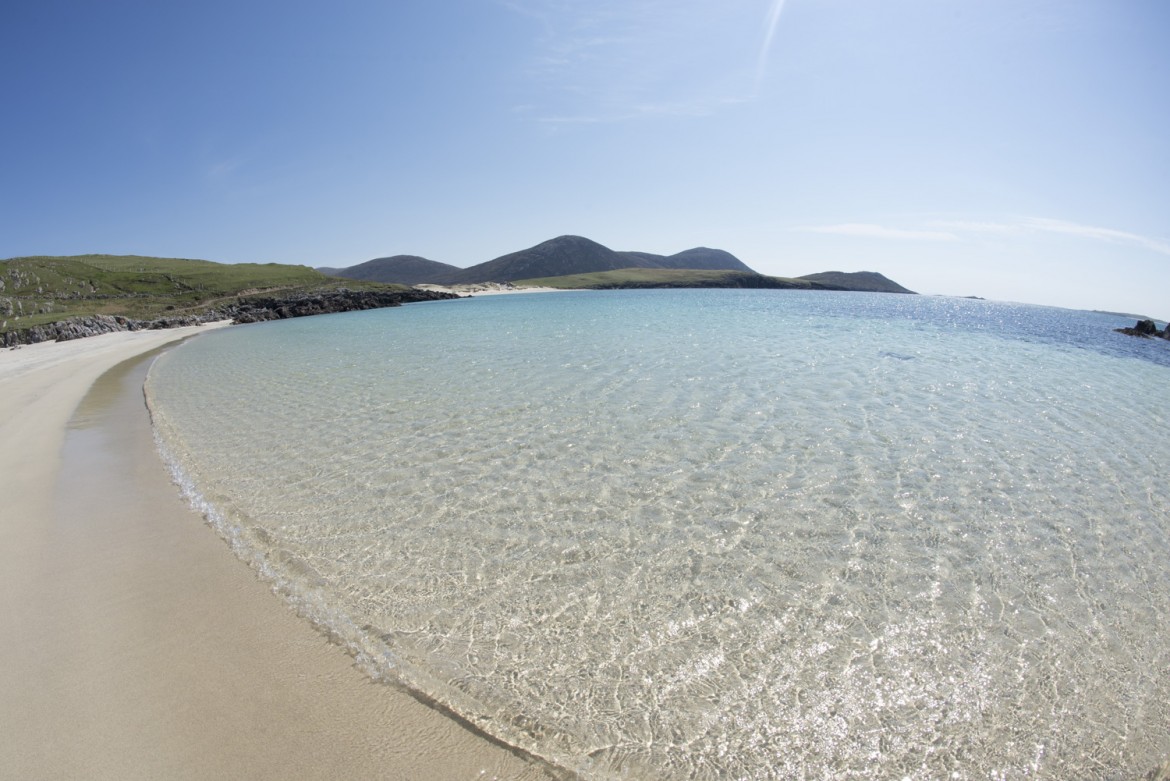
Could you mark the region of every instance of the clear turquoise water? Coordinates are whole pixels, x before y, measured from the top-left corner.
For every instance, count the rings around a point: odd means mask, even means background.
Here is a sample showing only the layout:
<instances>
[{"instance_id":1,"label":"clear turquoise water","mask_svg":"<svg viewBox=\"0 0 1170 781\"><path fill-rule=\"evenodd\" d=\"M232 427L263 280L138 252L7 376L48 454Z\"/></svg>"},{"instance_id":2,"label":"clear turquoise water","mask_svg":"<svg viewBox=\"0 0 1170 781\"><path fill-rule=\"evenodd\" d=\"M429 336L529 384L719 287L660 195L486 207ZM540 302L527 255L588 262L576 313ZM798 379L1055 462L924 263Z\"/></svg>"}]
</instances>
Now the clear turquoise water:
<instances>
[{"instance_id":1,"label":"clear turquoise water","mask_svg":"<svg viewBox=\"0 0 1170 781\"><path fill-rule=\"evenodd\" d=\"M592 779L935 778L1134 778L1170 754L1170 442L1164 398L1170 383L1170 345L1113 334L1128 319L1053 309L924 297L760 291L619 291L492 297L240 327L207 334L161 357L147 386L161 446L185 489L242 556L261 570L296 607L353 649L371 674L403 683L447 705L495 736Z\"/></svg>"}]
</instances>

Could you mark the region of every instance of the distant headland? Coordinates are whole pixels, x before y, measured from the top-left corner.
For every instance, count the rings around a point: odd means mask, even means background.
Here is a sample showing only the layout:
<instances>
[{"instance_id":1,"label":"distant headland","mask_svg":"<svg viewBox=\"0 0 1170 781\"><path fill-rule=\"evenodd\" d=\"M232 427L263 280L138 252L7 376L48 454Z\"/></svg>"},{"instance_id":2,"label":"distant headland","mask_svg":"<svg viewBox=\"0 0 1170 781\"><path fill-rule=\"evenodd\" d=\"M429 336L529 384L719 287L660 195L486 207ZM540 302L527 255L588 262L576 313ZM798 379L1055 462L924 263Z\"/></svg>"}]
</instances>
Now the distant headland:
<instances>
[{"instance_id":1,"label":"distant headland","mask_svg":"<svg viewBox=\"0 0 1170 781\"><path fill-rule=\"evenodd\" d=\"M732 287L853 291L913 294L910 290L875 272L846 273L833 271L793 278L761 275L728 251L700 246L668 256L638 251L616 251L583 236L566 235L465 268L413 255L398 255L374 259L348 268L317 268L321 273L349 279L411 285L466 285L488 283L511 283L518 286L603 289L665 287Z\"/></svg>"}]
</instances>

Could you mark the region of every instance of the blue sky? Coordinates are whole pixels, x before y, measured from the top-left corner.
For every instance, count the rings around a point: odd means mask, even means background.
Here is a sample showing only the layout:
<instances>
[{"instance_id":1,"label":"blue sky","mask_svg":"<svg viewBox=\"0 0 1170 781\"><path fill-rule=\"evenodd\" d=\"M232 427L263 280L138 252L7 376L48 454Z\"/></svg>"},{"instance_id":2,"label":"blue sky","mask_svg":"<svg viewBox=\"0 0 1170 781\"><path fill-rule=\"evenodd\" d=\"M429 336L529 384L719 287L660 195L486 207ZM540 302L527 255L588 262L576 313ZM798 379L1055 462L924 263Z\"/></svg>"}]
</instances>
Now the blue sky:
<instances>
[{"instance_id":1,"label":"blue sky","mask_svg":"<svg viewBox=\"0 0 1170 781\"><path fill-rule=\"evenodd\" d=\"M582 234L611 247L669 254L700 244L729 250L762 273L792 276L826 270L876 270L917 291L1170 316L1170 2L1151 0L407 0L134 2L41 0L0 5L0 256L105 252L338 266L405 252L466 267L565 233Z\"/></svg>"}]
</instances>

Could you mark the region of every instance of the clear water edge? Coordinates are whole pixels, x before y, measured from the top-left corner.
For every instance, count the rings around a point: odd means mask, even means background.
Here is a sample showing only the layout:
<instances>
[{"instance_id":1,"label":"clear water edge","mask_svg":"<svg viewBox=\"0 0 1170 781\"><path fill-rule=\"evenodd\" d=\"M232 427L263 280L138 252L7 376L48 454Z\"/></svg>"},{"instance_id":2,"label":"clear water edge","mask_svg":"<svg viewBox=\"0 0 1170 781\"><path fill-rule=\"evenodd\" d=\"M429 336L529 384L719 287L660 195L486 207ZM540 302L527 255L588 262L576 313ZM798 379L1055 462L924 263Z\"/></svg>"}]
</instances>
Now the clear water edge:
<instances>
[{"instance_id":1,"label":"clear water edge","mask_svg":"<svg viewBox=\"0 0 1170 781\"><path fill-rule=\"evenodd\" d=\"M1154 553L1165 554L1167 492L1155 481L1160 450L1082 458L1077 438L1091 432L1099 449L1142 446L1165 425L1153 402L1103 426L1095 387L1050 386L1105 362L1142 388L1168 375L1161 366L1014 336L949 333L919 319L819 311L806 300L796 313L756 312L752 327L723 323L713 334L694 328L696 299L683 295L673 312L649 311L664 300L650 295L646 315L621 324L631 298L602 312L533 323L532 301L501 305L518 337L458 326L462 313L427 318L419 355L394 357L418 372L455 349L464 353L453 370L420 391L415 380L393 383L393 410L380 384L345 379L334 364L308 373L346 401L329 449L302 458L276 482L282 502L245 506L239 484L207 475L185 436L222 375L186 394L192 410L181 427L170 418L178 387L158 393L158 377L183 363L166 358L147 381L160 449L186 494L228 541L302 613L342 641L372 676L393 679L437 700L492 734L589 778L822 777L1058 777L1069 770L1139 772L1167 750L1166 735L1100 740L1119 725L1061 709L1126 697L1166 724L1167 653L1163 634L1170 584ZM288 442L291 422L321 415L332 397L298 398L289 419L241 425L285 398L255 399L209 437L239 430L227 452L267 430ZM730 344L761 342L758 318L800 330L801 338L712 362ZM337 449L372 439L371 426L407 453L398 461L363 451L375 468ZM392 592L410 578L424 582L409 601L345 582L347 566L359 581L377 574ZM596 634L586 679L571 667L581 652L549 653L584 630ZM494 644L492 670L518 679L501 694L481 671L477 632ZM1086 671L1114 644L1148 672ZM264 376L252 352L226 386L248 374L271 381L297 364L284 354ZM424 550L433 538L478 543L505 564L491 567L476 550ZM980 726L1011 749L1002 768L969 731ZM1053 693L1039 708L1010 695L1014 688L1036 696L1035 669ZM387 522L407 543L381 552L368 547ZM415 508L386 516L389 485ZM1094 591L1107 583L1126 600L1120 614ZM475 382L440 404L432 394L468 376ZM1015 420L970 420L970 410L1012 412ZM1019 724L987 725L998 709L1018 711ZM983 341L955 367L956 339ZM490 519L473 540L464 528L471 517ZM1120 509L1121 524L1093 516L1102 508ZM368 561L336 562L364 544ZM330 333L303 354L320 354L338 334ZM518 661L542 654L544 667L523 670ZM739 309L762 306L760 296L733 299ZM595 709L584 719L567 711L579 701ZM411 555L422 563L404 575L396 564ZM1144 537L1118 546L1135 521ZM307 375L283 378L294 397ZM721 295L700 300L720 318ZM256 452L226 470L239 478ZM740 551L734 578L718 571ZM532 625L544 649L519 636ZM537 372L555 360L562 379ZM647 339L651 349L629 345L631 333ZM231 339L209 348L217 362ZM264 467L289 467L287 453ZM353 508L358 494L377 509ZM742 475L763 461L766 473ZM211 402L230 407L231 392Z\"/></svg>"},{"instance_id":2,"label":"clear water edge","mask_svg":"<svg viewBox=\"0 0 1170 781\"><path fill-rule=\"evenodd\" d=\"M156 448L180 494L226 542L236 556L251 567L300 616L349 653L358 669L375 681L404 689L428 703L452 714L537 761L545 763L555 776L566 772L576 777L589 766L575 758L558 759L555 754L542 753L521 733L512 733L496 719L483 715L488 710L482 704L450 687L448 683L406 662L381 640L376 629L368 625L358 627L347 613L330 605L312 568L281 551L272 551L269 537L240 513L230 517L202 493L183 465L184 461L175 448L181 437L167 421L165 414L154 404L148 378L146 400L152 423ZM222 506L230 503L224 498L220 498Z\"/></svg>"}]
</instances>

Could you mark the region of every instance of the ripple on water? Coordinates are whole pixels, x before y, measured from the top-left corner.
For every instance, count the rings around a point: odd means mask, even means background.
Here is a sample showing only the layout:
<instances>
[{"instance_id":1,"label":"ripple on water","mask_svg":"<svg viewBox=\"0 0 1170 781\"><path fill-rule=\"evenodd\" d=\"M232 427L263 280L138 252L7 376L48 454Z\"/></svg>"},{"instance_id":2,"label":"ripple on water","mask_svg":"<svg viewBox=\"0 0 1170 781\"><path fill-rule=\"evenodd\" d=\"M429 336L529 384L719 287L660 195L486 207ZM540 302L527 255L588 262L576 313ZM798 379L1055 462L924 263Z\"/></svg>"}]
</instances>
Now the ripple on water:
<instances>
[{"instance_id":1,"label":"ripple on water","mask_svg":"<svg viewBox=\"0 0 1170 781\"><path fill-rule=\"evenodd\" d=\"M1063 333L1094 333L1085 313L901 297L685 291L485 299L231 329L187 343L158 361L148 384L160 437L189 481L235 531L241 549L378 669L448 704L493 734L579 771L586 777L737 778L1058 778L1139 776L1170 751L1170 576L1166 567L1168 488L1158 474L1170 445L1154 393L1166 386L1167 368L1125 355L1103 328L1099 344L1065 345L1041 338L1053 317Z\"/></svg>"}]
</instances>

